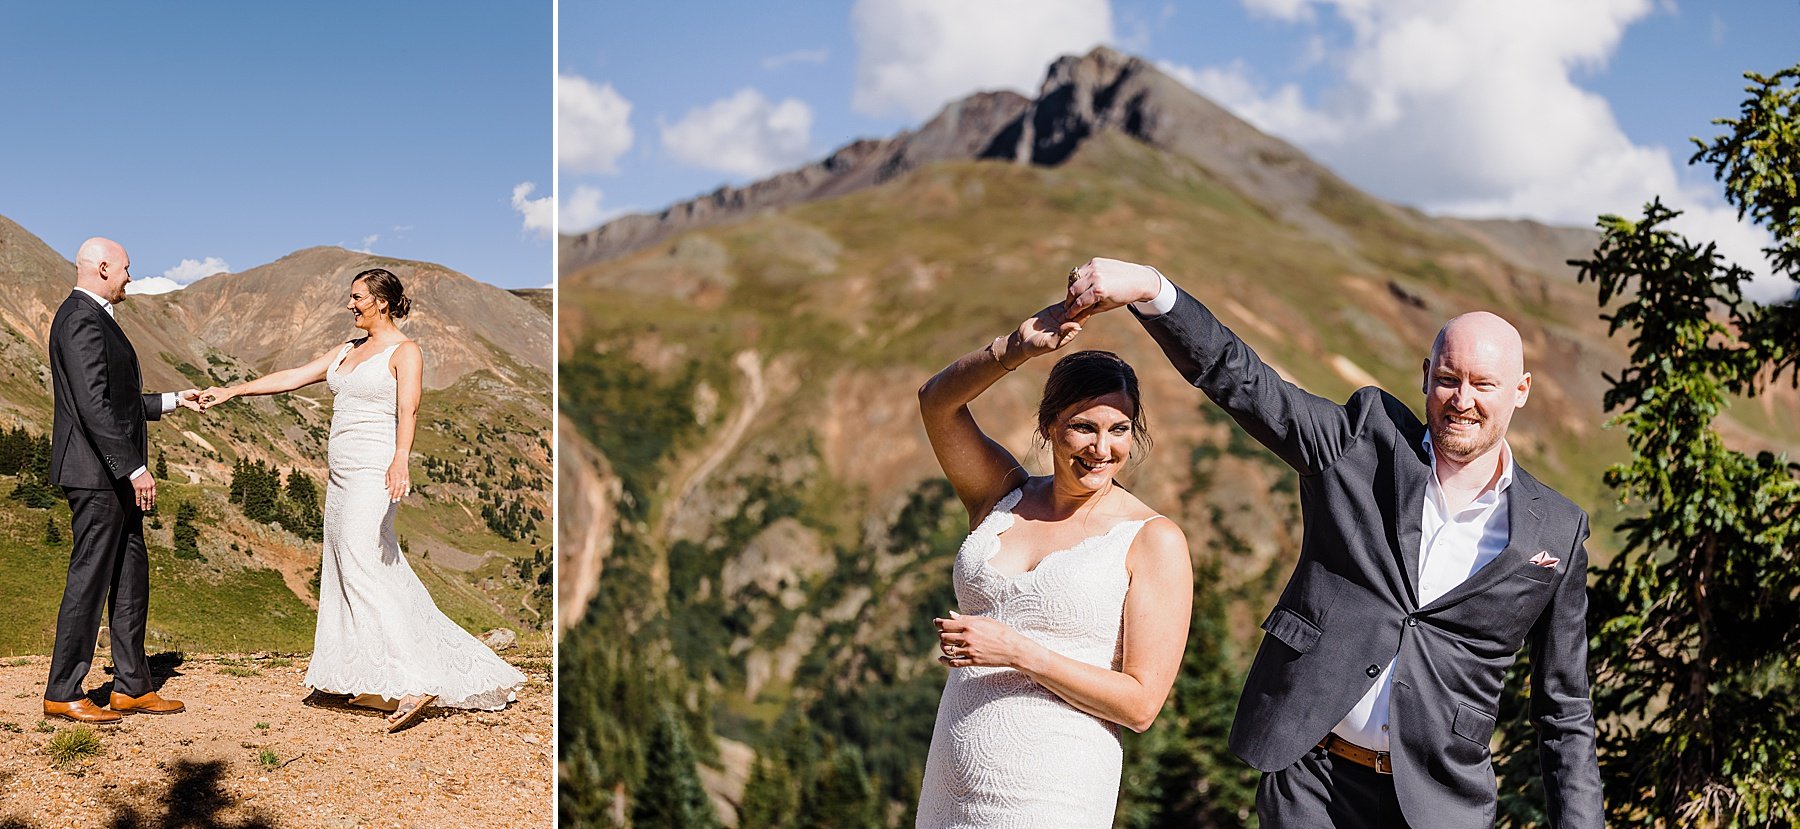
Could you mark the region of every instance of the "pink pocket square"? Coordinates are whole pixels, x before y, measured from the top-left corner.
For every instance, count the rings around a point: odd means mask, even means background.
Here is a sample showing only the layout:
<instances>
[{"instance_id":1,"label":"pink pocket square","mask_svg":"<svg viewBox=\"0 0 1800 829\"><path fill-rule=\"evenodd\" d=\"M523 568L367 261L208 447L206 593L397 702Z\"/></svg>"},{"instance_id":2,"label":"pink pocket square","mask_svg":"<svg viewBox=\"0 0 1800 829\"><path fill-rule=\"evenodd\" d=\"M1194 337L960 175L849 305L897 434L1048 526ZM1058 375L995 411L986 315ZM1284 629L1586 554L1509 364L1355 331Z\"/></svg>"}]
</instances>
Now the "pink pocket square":
<instances>
[{"instance_id":1,"label":"pink pocket square","mask_svg":"<svg viewBox=\"0 0 1800 829\"><path fill-rule=\"evenodd\" d=\"M1547 551L1541 551L1531 558L1529 562L1536 565L1547 568L1554 568L1560 561L1560 559L1549 555Z\"/></svg>"}]
</instances>

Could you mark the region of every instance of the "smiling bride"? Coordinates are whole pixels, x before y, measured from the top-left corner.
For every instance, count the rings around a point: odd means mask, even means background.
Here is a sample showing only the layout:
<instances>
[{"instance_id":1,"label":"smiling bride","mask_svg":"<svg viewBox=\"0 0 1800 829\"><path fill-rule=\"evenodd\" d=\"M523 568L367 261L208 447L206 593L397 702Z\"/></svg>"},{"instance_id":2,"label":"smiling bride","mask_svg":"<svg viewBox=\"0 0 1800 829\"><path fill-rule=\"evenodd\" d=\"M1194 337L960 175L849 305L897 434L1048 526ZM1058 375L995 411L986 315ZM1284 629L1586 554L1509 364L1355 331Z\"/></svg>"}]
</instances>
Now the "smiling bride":
<instances>
[{"instance_id":1,"label":"smiling bride","mask_svg":"<svg viewBox=\"0 0 1800 829\"><path fill-rule=\"evenodd\" d=\"M239 396L282 394L324 380L335 397L328 448L329 475L324 516L319 609L313 654L304 683L317 691L355 696L354 703L393 711L387 718L390 733L414 724L428 706L499 710L512 701L526 677L442 613L407 562L394 531L395 510L410 490L409 458L422 391L423 359L421 348L395 325L412 306L398 277L382 268L363 270L353 278L346 308L363 335L327 350L309 363L226 388L211 388L201 393L201 404L209 408Z\"/></svg>"},{"instance_id":2,"label":"smiling bride","mask_svg":"<svg viewBox=\"0 0 1800 829\"><path fill-rule=\"evenodd\" d=\"M1049 475L1030 477L1010 452L980 430L967 404L1029 359L1061 349L1080 331L1080 319L1067 318L1059 304L1023 321L1016 331L962 357L930 379L919 391L921 414L934 453L970 517L971 532L955 559L953 579L959 609L936 621L943 663L951 669L941 700L921 788L918 827L1112 827L1122 763L1119 725L1142 731L1152 723L1168 695L1185 646L1192 599L1192 571L1184 533L1115 481L1134 449L1148 445L1136 376L1126 362L1104 350L1076 352L1054 364L1046 383L1037 416L1037 435L1053 459Z\"/></svg>"}]
</instances>

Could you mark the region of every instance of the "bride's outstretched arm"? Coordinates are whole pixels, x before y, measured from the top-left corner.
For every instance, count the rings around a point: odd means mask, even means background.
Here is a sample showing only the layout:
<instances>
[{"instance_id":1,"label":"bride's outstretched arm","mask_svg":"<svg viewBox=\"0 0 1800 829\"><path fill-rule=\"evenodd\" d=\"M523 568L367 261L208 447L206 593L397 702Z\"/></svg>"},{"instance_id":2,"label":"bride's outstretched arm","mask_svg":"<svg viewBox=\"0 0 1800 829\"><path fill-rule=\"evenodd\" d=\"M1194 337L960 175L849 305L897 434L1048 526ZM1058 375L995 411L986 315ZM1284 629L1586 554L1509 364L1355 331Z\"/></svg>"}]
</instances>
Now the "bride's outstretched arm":
<instances>
[{"instance_id":1,"label":"bride's outstretched arm","mask_svg":"<svg viewBox=\"0 0 1800 829\"><path fill-rule=\"evenodd\" d=\"M422 397L422 352L416 341L408 340L398 346L392 358L391 365L397 381L397 412L395 454L386 475L386 481L391 499L396 501L408 494L410 487L409 458L415 432L417 411Z\"/></svg>"},{"instance_id":2,"label":"bride's outstretched arm","mask_svg":"<svg viewBox=\"0 0 1800 829\"><path fill-rule=\"evenodd\" d=\"M1141 733L1151 725L1167 698L1185 650L1192 608L1193 576L1185 535L1171 520L1153 518L1139 533L1127 555L1129 586L1123 610L1123 651L1120 669L1110 670L1063 656L1022 635L1001 621L983 617L952 614L952 618L935 620L942 646L956 655L939 658L950 667L991 666L1017 669L1082 711Z\"/></svg>"},{"instance_id":3,"label":"bride's outstretched arm","mask_svg":"<svg viewBox=\"0 0 1800 829\"><path fill-rule=\"evenodd\" d=\"M1035 356L1055 351L1070 342L1080 330L1079 320L1067 318L1060 304L1048 307L1021 323L1017 329L959 358L927 381L918 391L921 414L928 440L943 471L969 514L972 528L995 502L1026 477L1014 456L980 429L967 405L1003 376Z\"/></svg>"},{"instance_id":4,"label":"bride's outstretched arm","mask_svg":"<svg viewBox=\"0 0 1800 829\"><path fill-rule=\"evenodd\" d=\"M246 382L226 387L213 387L200 392L201 406L209 408L239 396L267 395L288 392L324 380L327 371L339 348L334 348L326 351L305 365L271 373Z\"/></svg>"}]
</instances>

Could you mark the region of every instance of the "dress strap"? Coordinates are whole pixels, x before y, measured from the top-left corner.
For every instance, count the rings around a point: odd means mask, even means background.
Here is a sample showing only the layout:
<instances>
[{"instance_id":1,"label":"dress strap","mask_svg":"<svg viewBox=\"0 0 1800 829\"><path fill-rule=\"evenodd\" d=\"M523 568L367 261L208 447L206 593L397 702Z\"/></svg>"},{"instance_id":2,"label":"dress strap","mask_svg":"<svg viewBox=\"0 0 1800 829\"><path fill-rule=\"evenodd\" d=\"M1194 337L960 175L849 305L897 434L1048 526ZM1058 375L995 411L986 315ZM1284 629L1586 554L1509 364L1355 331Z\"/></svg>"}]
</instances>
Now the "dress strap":
<instances>
[{"instance_id":1,"label":"dress strap","mask_svg":"<svg viewBox=\"0 0 1800 829\"><path fill-rule=\"evenodd\" d=\"M1003 496L994 505L976 528L974 532L997 535L1010 527L1015 519L1012 511L1023 497L1023 484Z\"/></svg>"},{"instance_id":2,"label":"dress strap","mask_svg":"<svg viewBox=\"0 0 1800 829\"><path fill-rule=\"evenodd\" d=\"M341 365L347 357L354 346L354 341L346 341L329 367L328 373L334 373Z\"/></svg>"}]
</instances>

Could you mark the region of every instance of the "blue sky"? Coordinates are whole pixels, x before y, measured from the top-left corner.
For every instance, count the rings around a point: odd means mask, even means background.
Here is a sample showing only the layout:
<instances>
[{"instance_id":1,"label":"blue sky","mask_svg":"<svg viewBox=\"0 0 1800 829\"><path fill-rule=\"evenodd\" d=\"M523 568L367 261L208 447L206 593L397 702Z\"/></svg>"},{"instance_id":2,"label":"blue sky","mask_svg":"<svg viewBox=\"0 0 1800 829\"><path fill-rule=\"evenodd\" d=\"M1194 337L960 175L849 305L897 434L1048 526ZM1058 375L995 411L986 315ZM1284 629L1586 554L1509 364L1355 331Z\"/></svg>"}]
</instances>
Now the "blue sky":
<instances>
[{"instance_id":1,"label":"blue sky","mask_svg":"<svg viewBox=\"0 0 1800 829\"><path fill-rule=\"evenodd\" d=\"M190 2L3 3L0 7L0 86L6 126L0 137L0 211L69 258L87 235L109 235L127 246L138 281L168 273L177 285L215 270L247 270L302 248L326 244L439 263L504 288L548 285L553 267L548 198L553 170L552 2L323 2L302 3ZM536 188L515 198L515 188L528 181Z\"/></svg>"},{"instance_id":2,"label":"blue sky","mask_svg":"<svg viewBox=\"0 0 1800 829\"><path fill-rule=\"evenodd\" d=\"M1530 218L1586 226L1602 211L1634 213L1653 193L1688 211L1682 229L1719 240L1728 254L1752 260L1766 236L1737 222L1705 170L1687 167L1691 137L1717 134L1710 120L1736 114L1746 70L1772 72L1800 61L1800 0L1701 3L1694 0L1228 0L1176 3L1159 0L872 0L762 4L692 3L635 4L561 0L559 60L561 228L583 230L622 212L653 210L726 184L742 184L822 156L853 138L883 136L920 124L943 103L985 87L1033 91L1050 59L1101 43L1144 57L1268 132L1282 136L1376 195L1439 213Z\"/></svg>"}]
</instances>

